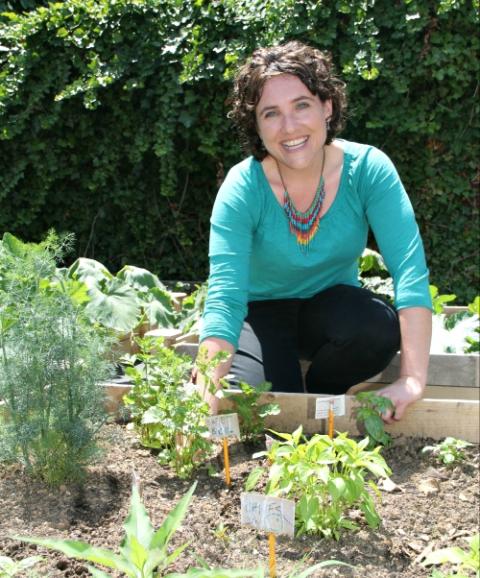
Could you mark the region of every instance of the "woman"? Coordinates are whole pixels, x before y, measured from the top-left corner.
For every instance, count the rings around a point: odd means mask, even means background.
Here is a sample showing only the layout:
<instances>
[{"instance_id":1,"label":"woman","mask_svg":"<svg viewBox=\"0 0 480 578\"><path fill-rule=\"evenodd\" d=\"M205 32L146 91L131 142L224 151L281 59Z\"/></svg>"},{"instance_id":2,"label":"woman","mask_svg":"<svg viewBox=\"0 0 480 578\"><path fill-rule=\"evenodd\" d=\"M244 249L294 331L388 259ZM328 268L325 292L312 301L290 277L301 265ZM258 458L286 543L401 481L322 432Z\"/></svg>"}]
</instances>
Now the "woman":
<instances>
[{"instance_id":1,"label":"woman","mask_svg":"<svg viewBox=\"0 0 480 578\"><path fill-rule=\"evenodd\" d=\"M329 59L319 51L296 41L281 46L259 49L239 71L235 80L232 116L251 155L231 169L219 191L211 217L209 288L200 341L209 358L222 349L232 355L216 369L215 380L229 373L233 384L241 380L254 385L266 380L272 382L273 391L307 392L340 394L384 369L401 346L400 378L380 392L394 402L396 410L383 416L388 424L401 418L407 406L422 397L426 381L431 330L431 305L423 246L411 205L395 169L388 157L373 147L334 138L343 124L345 103L344 84L332 74ZM358 259L366 245L370 226L395 284L395 309L358 285ZM300 368L300 358L312 361L304 382ZM216 398L210 398L212 411L216 411Z\"/></svg>"}]
</instances>

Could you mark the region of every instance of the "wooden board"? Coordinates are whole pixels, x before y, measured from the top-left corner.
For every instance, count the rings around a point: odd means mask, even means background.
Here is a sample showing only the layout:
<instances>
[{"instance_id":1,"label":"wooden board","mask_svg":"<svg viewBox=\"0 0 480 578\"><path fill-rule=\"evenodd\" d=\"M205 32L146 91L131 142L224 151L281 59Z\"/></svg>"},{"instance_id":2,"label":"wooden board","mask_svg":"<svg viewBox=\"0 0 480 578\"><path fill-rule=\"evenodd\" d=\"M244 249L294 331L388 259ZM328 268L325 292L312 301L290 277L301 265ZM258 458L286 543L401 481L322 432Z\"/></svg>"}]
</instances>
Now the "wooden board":
<instances>
[{"instance_id":1,"label":"wooden board","mask_svg":"<svg viewBox=\"0 0 480 578\"><path fill-rule=\"evenodd\" d=\"M442 399L431 399L427 398L417 402L409 407L402 420L392 425L386 425L386 430L394 436L430 437L436 440L451 436L475 443L480 443L480 402L476 400ZM321 396L312 394L270 393L262 395L261 402L266 403L276 402L280 405L281 411L277 416L271 416L266 420L267 427L280 432L292 432L302 423L305 433L326 433L326 420L314 420L316 399ZM335 431L347 431L354 436L359 433L356 423L352 416L352 410L356 403L354 396L346 396L346 416L335 418ZM228 399L221 399L220 409L231 409L231 405Z\"/></svg>"}]
</instances>

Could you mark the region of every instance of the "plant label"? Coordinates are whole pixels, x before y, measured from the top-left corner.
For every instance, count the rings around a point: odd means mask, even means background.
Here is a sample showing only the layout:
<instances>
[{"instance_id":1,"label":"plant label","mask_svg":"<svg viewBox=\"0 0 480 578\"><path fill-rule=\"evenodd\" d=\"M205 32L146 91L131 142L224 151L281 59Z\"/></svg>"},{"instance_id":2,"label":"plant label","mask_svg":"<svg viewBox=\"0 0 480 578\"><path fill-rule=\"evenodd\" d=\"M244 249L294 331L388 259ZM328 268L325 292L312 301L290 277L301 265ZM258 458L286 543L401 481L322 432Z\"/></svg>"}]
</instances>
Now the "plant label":
<instances>
[{"instance_id":1,"label":"plant label","mask_svg":"<svg viewBox=\"0 0 480 578\"><path fill-rule=\"evenodd\" d=\"M259 530L279 535L282 534L292 537L294 536L295 522L295 502L292 500L268 496L255 492L245 492L241 494L241 524L251 526Z\"/></svg>"},{"instance_id":2,"label":"plant label","mask_svg":"<svg viewBox=\"0 0 480 578\"><path fill-rule=\"evenodd\" d=\"M332 408L334 416L343 416L346 412L345 395L341 395L339 396L323 396L316 399L315 415L315 419L324 419L328 417L329 409Z\"/></svg>"},{"instance_id":3,"label":"plant label","mask_svg":"<svg viewBox=\"0 0 480 578\"><path fill-rule=\"evenodd\" d=\"M240 438L240 433L238 417L237 413L212 416L206 418L207 426L213 439L220 439L232 437Z\"/></svg>"},{"instance_id":4,"label":"plant label","mask_svg":"<svg viewBox=\"0 0 480 578\"><path fill-rule=\"evenodd\" d=\"M269 452L272 446L275 441L276 440L267 434L265 434L265 440L266 450Z\"/></svg>"}]
</instances>

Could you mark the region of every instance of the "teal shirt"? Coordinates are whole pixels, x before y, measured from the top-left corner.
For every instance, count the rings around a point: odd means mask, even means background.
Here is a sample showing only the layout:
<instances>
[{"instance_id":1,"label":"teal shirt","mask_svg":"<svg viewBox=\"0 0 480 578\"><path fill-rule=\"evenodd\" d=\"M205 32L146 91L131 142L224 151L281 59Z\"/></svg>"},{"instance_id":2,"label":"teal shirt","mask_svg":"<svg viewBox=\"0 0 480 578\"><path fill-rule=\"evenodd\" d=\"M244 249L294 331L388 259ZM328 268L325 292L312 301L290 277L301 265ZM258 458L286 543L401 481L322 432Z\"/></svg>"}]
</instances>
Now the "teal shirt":
<instances>
[{"instance_id":1,"label":"teal shirt","mask_svg":"<svg viewBox=\"0 0 480 578\"><path fill-rule=\"evenodd\" d=\"M358 278L358 260L366 246L370 226L394 283L396 309L417 306L431 308L428 274L422 242L411 204L393 164L385 154L374 147L342 140L337 140L344 150L344 160L338 191L332 204L320 222L319 228L306 253L298 244L295 237L290 231L287 217L269 185L260 162L249 156L230 170L218 193L212 212L209 250L210 268L208 291L200 338L213 337L224 339L236 347L249 301L286 298L306 298L337 284L360 285Z\"/></svg>"}]
</instances>

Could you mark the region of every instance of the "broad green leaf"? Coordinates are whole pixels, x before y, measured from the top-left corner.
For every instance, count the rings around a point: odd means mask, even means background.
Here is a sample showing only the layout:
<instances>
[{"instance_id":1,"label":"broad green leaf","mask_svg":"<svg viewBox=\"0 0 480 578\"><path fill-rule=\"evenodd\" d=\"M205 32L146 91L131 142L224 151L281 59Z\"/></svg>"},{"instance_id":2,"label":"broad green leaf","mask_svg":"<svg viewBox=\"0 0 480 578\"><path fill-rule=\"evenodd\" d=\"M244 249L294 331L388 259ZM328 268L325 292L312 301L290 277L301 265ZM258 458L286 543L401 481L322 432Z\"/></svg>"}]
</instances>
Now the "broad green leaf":
<instances>
[{"instance_id":1,"label":"broad green leaf","mask_svg":"<svg viewBox=\"0 0 480 578\"><path fill-rule=\"evenodd\" d=\"M89 289L94 286L100 286L101 281L110 280L114 277L103 264L93 259L81 257L76 260L68 269L68 276L74 279L82 281L86 284Z\"/></svg>"},{"instance_id":2,"label":"broad green leaf","mask_svg":"<svg viewBox=\"0 0 480 578\"><path fill-rule=\"evenodd\" d=\"M315 572L320 569L325 567L338 565L341 566L346 566L351 568L355 567L344 562L335 560L328 560L319 563L307 569L299 574L290 575L289 578L307 578Z\"/></svg>"},{"instance_id":3,"label":"broad green leaf","mask_svg":"<svg viewBox=\"0 0 480 578\"><path fill-rule=\"evenodd\" d=\"M90 287L89 292L91 300L86 307L86 313L92 320L101 324L108 328L126 332L131 331L137 324L140 313L140 306L134 289L125 285L118 279L113 279L111 282L105 283L102 289L96 286Z\"/></svg>"},{"instance_id":4,"label":"broad green leaf","mask_svg":"<svg viewBox=\"0 0 480 578\"><path fill-rule=\"evenodd\" d=\"M374 440L378 440L382 436L384 432L384 423L380 416L376 414L370 414L365 420L365 427L368 433Z\"/></svg>"},{"instance_id":5,"label":"broad green leaf","mask_svg":"<svg viewBox=\"0 0 480 578\"><path fill-rule=\"evenodd\" d=\"M130 510L124 524L127 539L124 546L129 547L129 543L134 537L140 545L147 549L149 548L154 532L154 530L149 517L140 497L137 485L133 483L132 490ZM132 541L131 549L135 549L135 543ZM146 560L146 556L142 563Z\"/></svg>"},{"instance_id":6,"label":"broad green leaf","mask_svg":"<svg viewBox=\"0 0 480 578\"><path fill-rule=\"evenodd\" d=\"M161 527L155 532L150 545L151 548L162 548L168 544L173 534L177 529L185 516L186 512L191 500L197 484L196 481L191 487L187 493L178 503L173 510L172 510L164 521Z\"/></svg>"},{"instance_id":7,"label":"broad green leaf","mask_svg":"<svg viewBox=\"0 0 480 578\"><path fill-rule=\"evenodd\" d=\"M127 283L129 285L138 290L148 292L148 290L156 287L165 290L165 285L161 282L157 276L146 269L129 265L125 265L121 270L117 272L116 277Z\"/></svg>"},{"instance_id":8,"label":"broad green leaf","mask_svg":"<svg viewBox=\"0 0 480 578\"><path fill-rule=\"evenodd\" d=\"M28 245L10 233L5 232L2 239L2 243L4 248L13 256L23 258L28 251Z\"/></svg>"},{"instance_id":9,"label":"broad green leaf","mask_svg":"<svg viewBox=\"0 0 480 578\"><path fill-rule=\"evenodd\" d=\"M328 488L329 492L334 499L337 500L344 497L344 496L347 491L347 487L346 483L344 479L340 477L335 477L337 478L330 479L328 483Z\"/></svg>"},{"instance_id":10,"label":"broad green leaf","mask_svg":"<svg viewBox=\"0 0 480 578\"><path fill-rule=\"evenodd\" d=\"M303 431L303 428L301 424L292 434L292 439L296 446L297 445L298 445L301 439Z\"/></svg>"},{"instance_id":11,"label":"broad green leaf","mask_svg":"<svg viewBox=\"0 0 480 578\"><path fill-rule=\"evenodd\" d=\"M120 554L132 564L138 571L143 572L144 565L146 561L148 556L148 552L146 548L141 545L135 536L131 536L126 540L124 540L124 545L120 546Z\"/></svg>"},{"instance_id":12,"label":"broad green leaf","mask_svg":"<svg viewBox=\"0 0 480 578\"><path fill-rule=\"evenodd\" d=\"M288 477L285 463L275 463L270 467L268 475L271 488L272 487L276 487L279 481L284 477L286 482Z\"/></svg>"},{"instance_id":13,"label":"broad green leaf","mask_svg":"<svg viewBox=\"0 0 480 578\"><path fill-rule=\"evenodd\" d=\"M269 431L282 439L284 439L287 441L288 441L292 440L292 434L286 433L281 433L271 429L267 430Z\"/></svg>"},{"instance_id":14,"label":"broad green leaf","mask_svg":"<svg viewBox=\"0 0 480 578\"><path fill-rule=\"evenodd\" d=\"M480 296L477 295L472 303L469 304L468 307L469 312L478 316L480 316Z\"/></svg>"},{"instance_id":15,"label":"broad green leaf","mask_svg":"<svg viewBox=\"0 0 480 578\"><path fill-rule=\"evenodd\" d=\"M264 418L270 415L277 415L281 412L279 404L275 403L267 403L269 404L264 404L259 407L258 410L258 415L262 418Z\"/></svg>"},{"instance_id":16,"label":"broad green leaf","mask_svg":"<svg viewBox=\"0 0 480 578\"><path fill-rule=\"evenodd\" d=\"M245 483L245 489L247 492L253 490L264 473L264 468L260 467L255 467L250 473Z\"/></svg>"},{"instance_id":17,"label":"broad green leaf","mask_svg":"<svg viewBox=\"0 0 480 578\"><path fill-rule=\"evenodd\" d=\"M265 578L264 570L260 568L255 570L242 569L240 570L232 569L217 569L195 568L190 568L186 573L178 574L180 573L169 574L164 578Z\"/></svg>"},{"instance_id":18,"label":"broad green leaf","mask_svg":"<svg viewBox=\"0 0 480 578\"><path fill-rule=\"evenodd\" d=\"M143 413L141 420L141 425L148 425L162 423L165 418L165 413L160 407L156 406L152 406Z\"/></svg>"},{"instance_id":19,"label":"broad green leaf","mask_svg":"<svg viewBox=\"0 0 480 578\"><path fill-rule=\"evenodd\" d=\"M423 565L442 564L446 563L457 564L461 564L468 558L468 554L465 551L458 547L451 547L449 548L444 548L433 552L427 555L425 559L422 563Z\"/></svg>"},{"instance_id":20,"label":"broad green leaf","mask_svg":"<svg viewBox=\"0 0 480 578\"><path fill-rule=\"evenodd\" d=\"M108 574L103 571L89 565L87 565L87 567L89 571L93 578L113 578Z\"/></svg>"},{"instance_id":21,"label":"broad green leaf","mask_svg":"<svg viewBox=\"0 0 480 578\"><path fill-rule=\"evenodd\" d=\"M154 287L141 296L141 305L144 310L148 320L153 325L157 325L163 327L173 327L176 319L176 314L171 297L167 291L157 287Z\"/></svg>"},{"instance_id":22,"label":"broad green leaf","mask_svg":"<svg viewBox=\"0 0 480 578\"><path fill-rule=\"evenodd\" d=\"M22 536L15 536L15 538L22 541L39 545L59 551L71 557L100 564L123 572L129 575L133 576L132 572L134 569L131 564L120 556L108 550L91 546L85 542L70 540L65 540L50 538L33 538Z\"/></svg>"}]
</instances>

